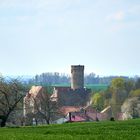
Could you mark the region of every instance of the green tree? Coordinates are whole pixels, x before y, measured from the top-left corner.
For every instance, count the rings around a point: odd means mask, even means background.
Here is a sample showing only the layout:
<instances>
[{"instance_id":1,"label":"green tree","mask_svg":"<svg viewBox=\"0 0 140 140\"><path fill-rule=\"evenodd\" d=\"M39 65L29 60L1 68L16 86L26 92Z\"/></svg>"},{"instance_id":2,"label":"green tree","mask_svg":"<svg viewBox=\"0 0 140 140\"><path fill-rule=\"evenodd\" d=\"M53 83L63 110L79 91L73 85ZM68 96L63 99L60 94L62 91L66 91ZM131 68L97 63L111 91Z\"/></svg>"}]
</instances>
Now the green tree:
<instances>
[{"instance_id":1,"label":"green tree","mask_svg":"<svg viewBox=\"0 0 140 140\"><path fill-rule=\"evenodd\" d=\"M101 111L103 109L104 103L103 97L102 93L95 93L92 97L92 103L93 107L94 107L99 111Z\"/></svg>"},{"instance_id":2,"label":"green tree","mask_svg":"<svg viewBox=\"0 0 140 140\"><path fill-rule=\"evenodd\" d=\"M122 78L117 78L113 79L111 83L110 88L112 95L111 102L112 110L115 118L117 115L117 113L121 111L121 106L126 98L127 98L128 94L125 88L125 80Z\"/></svg>"},{"instance_id":3,"label":"green tree","mask_svg":"<svg viewBox=\"0 0 140 140\"><path fill-rule=\"evenodd\" d=\"M111 92L112 94L110 87L108 87L107 90L105 90L103 94L104 96L104 107L110 106L111 99L112 95Z\"/></svg>"},{"instance_id":4,"label":"green tree","mask_svg":"<svg viewBox=\"0 0 140 140\"><path fill-rule=\"evenodd\" d=\"M140 97L140 87L139 89L133 90L130 92L130 96L133 97L138 96L136 97Z\"/></svg>"},{"instance_id":5,"label":"green tree","mask_svg":"<svg viewBox=\"0 0 140 140\"><path fill-rule=\"evenodd\" d=\"M135 84L135 89L139 89L140 87L140 78L138 78Z\"/></svg>"},{"instance_id":6,"label":"green tree","mask_svg":"<svg viewBox=\"0 0 140 140\"><path fill-rule=\"evenodd\" d=\"M132 80L129 80L125 81L125 89L128 94L134 89L135 89L135 82Z\"/></svg>"}]
</instances>

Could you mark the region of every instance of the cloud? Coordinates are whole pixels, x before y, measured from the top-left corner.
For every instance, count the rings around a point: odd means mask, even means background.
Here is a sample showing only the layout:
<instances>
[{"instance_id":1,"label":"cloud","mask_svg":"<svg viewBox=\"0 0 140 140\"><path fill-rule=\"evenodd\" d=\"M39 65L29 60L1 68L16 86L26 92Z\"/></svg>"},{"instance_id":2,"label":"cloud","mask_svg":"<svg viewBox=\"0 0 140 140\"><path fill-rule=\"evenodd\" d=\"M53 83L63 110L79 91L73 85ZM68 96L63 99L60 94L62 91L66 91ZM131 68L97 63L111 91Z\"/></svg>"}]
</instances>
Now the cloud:
<instances>
[{"instance_id":1,"label":"cloud","mask_svg":"<svg viewBox=\"0 0 140 140\"><path fill-rule=\"evenodd\" d=\"M108 16L107 15L107 20L112 21L123 21L125 17L125 12L123 11L119 11L117 12L112 14Z\"/></svg>"},{"instance_id":2,"label":"cloud","mask_svg":"<svg viewBox=\"0 0 140 140\"><path fill-rule=\"evenodd\" d=\"M135 29L139 28L140 20L139 18L140 14L140 4L132 4L126 7L122 9L124 10L118 10L118 11L111 14L107 16L106 17L107 24L109 25L109 30L114 32L123 30L137 30Z\"/></svg>"}]
</instances>

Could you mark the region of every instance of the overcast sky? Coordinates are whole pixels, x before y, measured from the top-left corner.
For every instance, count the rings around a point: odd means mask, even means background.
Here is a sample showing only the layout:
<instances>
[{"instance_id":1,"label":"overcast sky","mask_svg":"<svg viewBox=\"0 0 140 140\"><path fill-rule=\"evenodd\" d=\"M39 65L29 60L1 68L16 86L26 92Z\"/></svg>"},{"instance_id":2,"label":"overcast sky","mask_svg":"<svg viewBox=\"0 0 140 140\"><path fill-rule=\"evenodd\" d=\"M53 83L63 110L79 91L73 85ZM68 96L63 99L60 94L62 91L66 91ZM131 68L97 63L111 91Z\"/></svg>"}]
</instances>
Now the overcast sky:
<instances>
[{"instance_id":1,"label":"overcast sky","mask_svg":"<svg viewBox=\"0 0 140 140\"><path fill-rule=\"evenodd\" d=\"M78 64L85 65L85 73L93 72L100 75L140 75L140 0L0 0L0 72L4 75L30 75L39 74L43 72L61 72L70 73L70 66Z\"/></svg>"}]
</instances>

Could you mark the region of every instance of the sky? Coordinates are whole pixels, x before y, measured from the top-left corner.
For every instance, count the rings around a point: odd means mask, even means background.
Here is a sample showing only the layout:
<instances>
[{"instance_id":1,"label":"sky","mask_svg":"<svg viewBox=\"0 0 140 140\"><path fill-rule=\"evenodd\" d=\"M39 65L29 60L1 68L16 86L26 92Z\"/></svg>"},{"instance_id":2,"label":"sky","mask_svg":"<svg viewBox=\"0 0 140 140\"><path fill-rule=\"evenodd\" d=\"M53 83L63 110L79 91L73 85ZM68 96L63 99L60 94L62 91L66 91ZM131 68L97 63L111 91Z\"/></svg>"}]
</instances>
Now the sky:
<instances>
[{"instance_id":1,"label":"sky","mask_svg":"<svg viewBox=\"0 0 140 140\"><path fill-rule=\"evenodd\" d=\"M140 56L140 0L0 0L0 73L3 75L31 75L40 74L43 72L51 72L70 73L70 69L71 65L85 65L85 73L93 72L96 74L104 76L111 75L125 75L127 76L140 75L140 62L139 64Z\"/></svg>"}]
</instances>

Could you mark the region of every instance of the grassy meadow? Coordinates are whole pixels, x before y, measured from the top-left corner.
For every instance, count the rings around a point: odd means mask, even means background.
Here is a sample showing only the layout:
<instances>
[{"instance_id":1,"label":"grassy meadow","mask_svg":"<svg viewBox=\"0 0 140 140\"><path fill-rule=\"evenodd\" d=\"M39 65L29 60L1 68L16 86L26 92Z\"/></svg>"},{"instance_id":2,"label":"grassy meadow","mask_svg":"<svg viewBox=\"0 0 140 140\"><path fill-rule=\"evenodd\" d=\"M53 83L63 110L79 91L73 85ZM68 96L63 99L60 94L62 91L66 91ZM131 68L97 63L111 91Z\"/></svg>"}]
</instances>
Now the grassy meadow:
<instances>
[{"instance_id":1,"label":"grassy meadow","mask_svg":"<svg viewBox=\"0 0 140 140\"><path fill-rule=\"evenodd\" d=\"M113 122L109 121L93 122L77 123L69 123L58 125L40 126L24 127L14 128L10 128L4 127L6 128L0 128L0 140L48 140L127 140L139 140L140 138L140 120L130 120L128 121L117 121Z\"/></svg>"}]
</instances>

